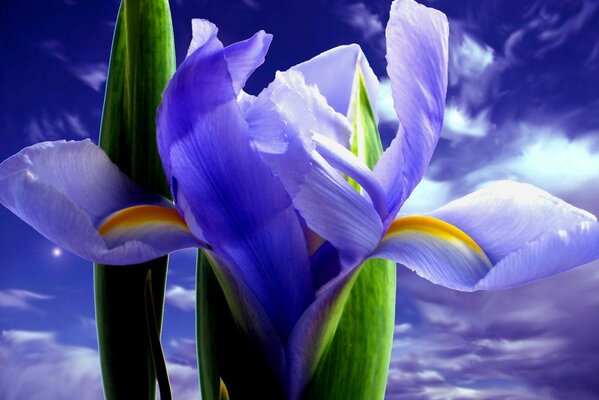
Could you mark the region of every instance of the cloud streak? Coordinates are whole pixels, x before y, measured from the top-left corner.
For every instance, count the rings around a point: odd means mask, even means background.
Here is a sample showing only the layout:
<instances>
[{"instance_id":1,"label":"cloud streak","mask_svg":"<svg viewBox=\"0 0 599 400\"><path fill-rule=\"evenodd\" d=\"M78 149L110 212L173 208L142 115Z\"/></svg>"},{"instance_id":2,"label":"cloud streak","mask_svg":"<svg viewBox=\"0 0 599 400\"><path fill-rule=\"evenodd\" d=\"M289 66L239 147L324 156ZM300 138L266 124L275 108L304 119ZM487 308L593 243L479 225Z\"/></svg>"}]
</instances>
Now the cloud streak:
<instances>
[{"instance_id":1,"label":"cloud streak","mask_svg":"<svg viewBox=\"0 0 599 400\"><path fill-rule=\"evenodd\" d=\"M108 65L104 62L99 62L97 63L84 63L73 66L69 68L72 74L92 89L98 92L102 90L107 78Z\"/></svg>"},{"instance_id":2,"label":"cloud streak","mask_svg":"<svg viewBox=\"0 0 599 400\"><path fill-rule=\"evenodd\" d=\"M371 12L365 3L360 2L352 4L344 5L337 10L338 16L348 24L361 33L363 39L367 41L379 35L382 35L384 31L384 27L379 16L375 13Z\"/></svg>"},{"instance_id":3,"label":"cloud streak","mask_svg":"<svg viewBox=\"0 0 599 400\"><path fill-rule=\"evenodd\" d=\"M34 309L32 302L48 300L54 297L34 292L20 289L7 289L5 290L0 290L0 308L7 308L21 310L30 310Z\"/></svg>"},{"instance_id":4,"label":"cloud streak","mask_svg":"<svg viewBox=\"0 0 599 400\"><path fill-rule=\"evenodd\" d=\"M37 117L32 118L27 124L24 129L27 138L30 143L35 143L48 140L56 140L68 137L74 137L80 139L90 137L90 134L78 114L67 112L60 112L53 115L43 113Z\"/></svg>"}]
</instances>

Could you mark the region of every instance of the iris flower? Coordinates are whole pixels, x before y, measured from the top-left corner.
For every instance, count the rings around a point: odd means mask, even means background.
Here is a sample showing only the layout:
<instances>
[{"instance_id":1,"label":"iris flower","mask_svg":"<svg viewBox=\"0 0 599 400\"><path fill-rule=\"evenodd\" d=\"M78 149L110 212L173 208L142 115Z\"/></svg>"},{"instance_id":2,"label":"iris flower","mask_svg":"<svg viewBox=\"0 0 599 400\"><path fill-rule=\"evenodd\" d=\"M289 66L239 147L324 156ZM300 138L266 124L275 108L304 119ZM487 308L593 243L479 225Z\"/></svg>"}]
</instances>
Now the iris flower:
<instances>
[{"instance_id":1,"label":"iris flower","mask_svg":"<svg viewBox=\"0 0 599 400\"><path fill-rule=\"evenodd\" d=\"M274 81L255 98L242 90L248 77L262 64L273 36L260 31L247 40L224 47L217 37L217 27L204 20L193 20L193 39L187 56L166 89L157 116L157 141L164 169L173 193L174 203L143 190L124 175L93 142L46 142L27 147L0 165L0 202L50 240L83 258L106 264L130 264L143 262L185 247L202 247L214 263L215 270L237 322L261 349L292 400L299 397L320 357L326 338L325 329L337 299L368 258L385 258L403 265L436 284L467 291L509 288L545 278L599 258L599 225L594 216L526 183L500 182L466 196L426 215L397 217L399 209L423 176L440 135L447 83L448 27L445 15L409 0L394 1L387 29L387 59L395 109L400 123L396 136L373 168L367 156L358 157L351 150L361 138L354 135L356 91L364 87L373 110L379 83L358 45L339 46L277 75Z\"/></svg>"}]
</instances>

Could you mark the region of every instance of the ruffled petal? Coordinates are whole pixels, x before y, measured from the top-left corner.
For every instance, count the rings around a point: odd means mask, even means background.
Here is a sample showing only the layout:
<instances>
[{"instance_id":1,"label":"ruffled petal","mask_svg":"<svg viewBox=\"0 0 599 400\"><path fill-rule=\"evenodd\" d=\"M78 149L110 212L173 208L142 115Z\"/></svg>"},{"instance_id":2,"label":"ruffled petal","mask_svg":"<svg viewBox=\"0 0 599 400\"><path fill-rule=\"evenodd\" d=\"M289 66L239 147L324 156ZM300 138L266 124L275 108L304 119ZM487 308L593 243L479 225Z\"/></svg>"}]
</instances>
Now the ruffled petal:
<instances>
[{"instance_id":1,"label":"ruffled petal","mask_svg":"<svg viewBox=\"0 0 599 400\"><path fill-rule=\"evenodd\" d=\"M24 149L0 164L0 202L44 236L64 248L86 259L107 264L131 264L144 262L186 247L196 247L200 245L170 202L162 197L147 193L122 173L96 145L87 140L80 142L43 142Z\"/></svg>"},{"instance_id":2,"label":"ruffled petal","mask_svg":"<svg viewBox=\"0 0 599 400\"><path fill-rule=\"evenodd\" d=\"M262 92L249 111L250 116L265 112L277 116L283 121L279 129L263 129L262 132L271 132L269 140L262 137L256 143L256 147L261 150L262 157L272 170L281 180L292 199L295 207L304 219L308 227L340 250L343 257L348 259L359 259L374 249L382 235L382 224L381 219L370 200L355 190L340 173L333 168L318 151L321 143L314 140L314 135L331 138L331 134L325 134L343 128L350 132L347 120L333 110L315 88L306 85L301 74L293 70L278 74L274 82ZM365 172L358 167L342 171ZM369 175L361 173L360 178L371 179ZM378 187L378 182L373 181L372 188ZM335 159L341 164L342 159ZM255 117L251 120L261 120Z\"/></svg>"},{"instance_id":3,"label":"ruffled petal","mask_svg":"<svg viewBox=\"0 0 599 400\"><path fill-rule=\"evenodd\" d=\"M308 85L315 85L331 107L344 116L349 116L351 112L350 107L353 95L357 66L361 68L367 90L373 109L376 110L376 103L379 87L379 83L359 45L353 44L336 47L324 52L309 60L290 68L302 73Z\"/></svg>"},{"instance_id":4,"label":"ruffled petal","mask_svg":"<svg viewBox=\"0 0 599 400\"><path fill-rule=\"evenodd\" d=\"M259 66L263 64L265 57L273 37L263 31L259 31L249 39L232 44L224 49L225 57L228 65L233 87L236 94L240 92L249 77ZM200 19L192 19L192 40L188 49L187 57L195 51L206 44L209 40L217 35L218 29L214 24L206 20Z\"/></svg>"},{"instance_id":5,"label":"ruffled petal","mask_svg":"<svg viewBox=\"0 0 599 400\"><path fill-rule=\"evenodd\" d=\"M392 3L390 17L386 31L388 72L391 82L394 107L399 119L400 125L397 135L376 166L375 171L387 193L390 211L393 216L421 179L428 165L439 138L442 125L447 84L448 42L448 26L446 16L437 10L428 8L411 0L397 0Z\"/></svg>"},{"instance_id":6,"label":"ruffled petal","mask_svg":"<svg viewBox=\"0 0 599 400\"><path fill-rule=\"evenodd\" d=\"M377 250L373 256L388 258L404 264L432 282L456 289L469 291L501 289L518 286L555 275L599 258L599 225L593 215L572 206L531 185L506 181L495 184L452 202L426 216L400 218L394 222Z\"/></svg>"},{"instance_id":7,"label":"ruffled petal","mask_svg":"<svg viewBox=\"0 0 599 400\"><path fill-rule=\"evenodd\" d=\"M189 225L192 230L199 229L215 253L229 260L235 269L232 273L252 290L276 328L281 338L285 338L303 310L312 299L313 293L307 247L297 215L283 186L263 161L251 141L250 128L238 103L226 50L213 34L180 65L164 93L157 120L159 149L175 194L176 201L183 199L186 220L194 220ZM249 66L257 60L255 51L243 52L237 48L235 66ZM240 45L240 48L253 49L251 45ZM258 34L253 40L263 41Z\"/></svg>"},{"instance_id":8,"label":"ruffled petal","mask_svg":"<svg viewBox=\"0 0 599 400\"><path fill-rule=\"evenodd\" d=\"M225 48L224 53L228 65L229 71L231 75L233 88L236 94L243 88L250 75L264 62L266 54L272 41L272 35L268 34L263 31L259 31L252 37L244 41L235 43Z\"/></svg>"}]
</instances>

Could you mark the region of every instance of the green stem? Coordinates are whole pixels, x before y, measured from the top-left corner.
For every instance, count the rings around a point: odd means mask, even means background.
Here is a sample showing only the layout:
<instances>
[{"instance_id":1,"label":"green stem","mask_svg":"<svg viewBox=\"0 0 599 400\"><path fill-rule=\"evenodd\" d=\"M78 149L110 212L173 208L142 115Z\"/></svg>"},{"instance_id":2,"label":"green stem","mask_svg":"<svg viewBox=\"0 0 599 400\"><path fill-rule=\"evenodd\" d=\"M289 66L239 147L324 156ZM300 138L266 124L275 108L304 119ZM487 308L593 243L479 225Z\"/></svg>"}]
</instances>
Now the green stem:
<instances>
[{"instance_id":1,"label":"green stem","mask_svg":"<svg viewBox=\"0 0 599 400\"><path fill-rule=\"evenodd\" d=\"M152 270L148 270L146 277L145 293L146 317L151 354L157 377L160 393L161 400L172 400L171 388L165 358L160 339L160 328L157 321L152 286Z\"/></svg>"},{"instance_id":2,"label":"green stem","mask_svg":"<svg viewBox=\"0 0 599 400\"><path fill-rule=\"evenodd\" d=\"M198 251L196 295L197 297L196 310L198 366L203 400L253 399L269 400L285 398L282 383L268 365L261 351L240 327L232 313L225 294L226 287L217 275L217 265L213 265L204 252Z\"/></svg>"},{"instance_id":3,"label":"green stem","mask_svg":"<svg viewBox=\"0 0 599 400\"><path fill-rule=\"evenodd\" d=\"M132 390L136 393L135 399L154 399L156 390L156 374L152 353L151 338L146 315L148 306L154 306L154 323L160 330L162 312L164 304L164 296L167 271L167 256L147 263L127 266L112 266L96 264L94 268L94 287L99 349L102 371L102 376L105 396L107 400L130 399ZM151 281L153 305L148 305L145 300L147 283L147 276L151 271L152 277Z\"/></svg>"}]
</instances>

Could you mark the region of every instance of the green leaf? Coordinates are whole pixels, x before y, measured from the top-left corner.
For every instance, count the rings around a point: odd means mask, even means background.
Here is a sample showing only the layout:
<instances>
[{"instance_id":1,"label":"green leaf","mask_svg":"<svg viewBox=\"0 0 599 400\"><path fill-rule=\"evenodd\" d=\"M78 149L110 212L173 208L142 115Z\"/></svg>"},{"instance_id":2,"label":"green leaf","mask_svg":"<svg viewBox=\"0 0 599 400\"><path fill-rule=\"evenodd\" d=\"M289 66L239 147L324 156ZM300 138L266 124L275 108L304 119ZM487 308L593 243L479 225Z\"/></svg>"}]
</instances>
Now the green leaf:
<instances>
[{"instance_id":1,"label":"green leaf","mask_svg":"<svg viewBox=\"0 0 599 400\"><path fill-rule=\"evenodd\" d=\"M367 89L361 69L358 63L354 80L354 85L352 95L352 102L350 106L350 117L352 126L351 149L354 154L360 159L372 170L380 158L383 151L375 115L371 105ZM350 183L357 189L360 190L359 185L350 179Z\"/></svg>"},{"instance_id":2,"label":"green leaf","mask_svg":"<svg viewBox=\"0 0 599 400\"><path fill-rule=\"evenodd\" d=\"M120 8L114 36L101 126L100 145L112 160L131 178L149 190L171 196L157 151L155 117L163 90L175 70L175 55L172 25L168 0L124 0ZM156 370L155 363L159 361L155 341L161 330L168 259L163 257L147 263L131 266L108 266L96 264L94 269L96 313L104 390L107 399L129 399L134 392L136 399L154 400L156 388ZM154 305L149 308L145 297L148 273L152 276L150 289ZM154 316L145 311L154 308ZM150 325L148 317L156 317Z\"/></svg>"},{"instance_id":3,"label":"green leaf","mask_svg":"<svg viewBox=\"0 0 599 400\"><path fill-rule=\"evenodd\" d=\"M384 398L393 337L395 312L396 281L395 264L387 260L373 259L363 264L352 286L348 285L349 294L345 302L340 298L338 307L344 306L341 317L331 342L323 353L305 395L306 399L328 399L376 400ZM350 115L353 129L352 138L352 152L372 169L381 157L382 147L375 117L361 71L358 63L353 91L352 106ZM330 325L335 328L335 316L331 316ZM363 190L353 180L349 181L358 190Z\"/></svg>"},{"instance_id":4,"label":"green leaf","mask_svg":"<svg viewBox=\"0 0 599 400\"><path fill-rule=\"evenodd\" d=\"M367 400L383 399L385 390L390 358L394 326L395 296L395 264L386 260L375 259L367 261L362 267L349 295L339 323L331 344L325 352L307 389L305 398L312 400L321 399L334 400L338 399Z\"/></svg>"},{"instance_id":5,"label":"green leaf","mask_svg":"<svg viewBox=\"0 0 599 400\"><path fill-rule=\"evenodd\" d=\"M168 0L124 0L119 11L114 37L107 83L100 137L100 145L112 160L128 175L134 180L150 190L170 197L170 190L165 178L157 148L155 119L157 109L161 101L162 92L175 71L176 63L172 25Z\"/></svg>"}]
</instances>

